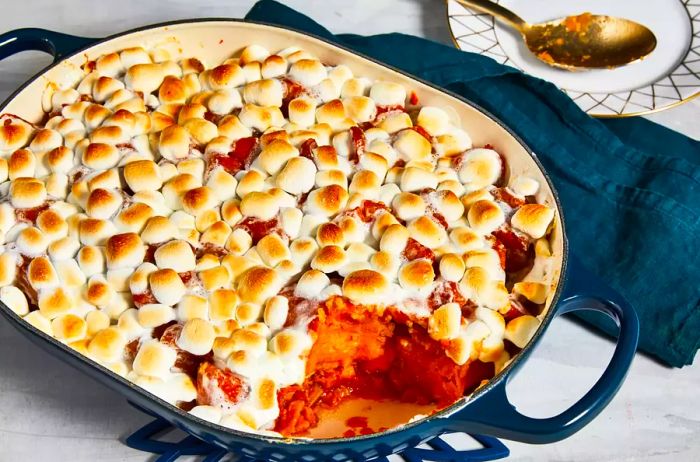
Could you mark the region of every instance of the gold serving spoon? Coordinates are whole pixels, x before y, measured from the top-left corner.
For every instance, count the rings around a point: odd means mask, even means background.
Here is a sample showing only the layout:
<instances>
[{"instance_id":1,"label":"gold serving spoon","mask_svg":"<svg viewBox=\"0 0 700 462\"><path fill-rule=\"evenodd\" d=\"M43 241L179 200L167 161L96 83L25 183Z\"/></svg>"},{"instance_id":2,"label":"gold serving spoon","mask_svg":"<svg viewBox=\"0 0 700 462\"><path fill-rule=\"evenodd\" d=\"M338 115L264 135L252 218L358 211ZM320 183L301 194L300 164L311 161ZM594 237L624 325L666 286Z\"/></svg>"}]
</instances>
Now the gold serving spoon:
<instances>
[{"instance_id":1,"label":"gold serving spoon","mask_svg":"<svg viewBox=\"0 0 700 462\"><path fill-rule=\"evenodd\" d=\"M465 6L484 12L513 27L521 33L529 50L540 60L552 66L569 70L589 68L612 68L624 65L643 58L654 50L657 43L655 35L647 27L630 20L603 15L596 15L585 13L539 24L529 24L510 10L489 0L456 0Z\"/></svg>"}]
</instances>

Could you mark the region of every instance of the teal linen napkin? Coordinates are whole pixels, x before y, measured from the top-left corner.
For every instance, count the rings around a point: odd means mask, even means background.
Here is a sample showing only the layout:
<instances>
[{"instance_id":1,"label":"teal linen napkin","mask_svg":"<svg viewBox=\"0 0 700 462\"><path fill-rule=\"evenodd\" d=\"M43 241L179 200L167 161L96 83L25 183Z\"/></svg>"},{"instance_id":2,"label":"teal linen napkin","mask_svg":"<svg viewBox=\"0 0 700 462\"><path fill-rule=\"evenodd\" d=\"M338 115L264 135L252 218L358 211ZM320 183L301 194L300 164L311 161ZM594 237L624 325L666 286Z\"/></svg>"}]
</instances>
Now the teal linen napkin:
<instances>
[{"instance_id":1,"label":"teal linen napkin","mask_svg":"<svg viewBox=\"0 0 700 462\"><path fill-rule=\"evenodd\" d=\"M635 305L641 321L640 348L666 363L678 367L691 363L700 344L699 224L700 220L700 143L641 118L601 121L589 117L555 86L484 57L420 38L396 33L368 36L345 34L335 35L309 18L272 0L263 0L255 5L245 18L294 28L331 40L459 94L490 111L520 136L536 153L550 175L560 195L572 250L590 268ZM611 335L616 334L617 327L597 316L582 316L585 320Z\"/></svg>"}]
</instances>

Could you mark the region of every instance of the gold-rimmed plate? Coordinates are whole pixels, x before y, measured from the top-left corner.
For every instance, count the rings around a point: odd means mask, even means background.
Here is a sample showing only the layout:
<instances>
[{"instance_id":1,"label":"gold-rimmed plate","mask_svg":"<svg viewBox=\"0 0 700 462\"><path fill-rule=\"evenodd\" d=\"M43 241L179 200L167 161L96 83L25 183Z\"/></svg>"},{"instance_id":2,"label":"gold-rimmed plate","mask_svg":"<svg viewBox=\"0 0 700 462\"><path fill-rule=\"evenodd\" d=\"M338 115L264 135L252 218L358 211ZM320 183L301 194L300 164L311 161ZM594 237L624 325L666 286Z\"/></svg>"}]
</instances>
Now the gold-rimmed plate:
<instances>
[{"instance_id":1,"label":"gold-rimmed plate","mask_svg":"<svg viewBox=\"0 0 700 462\"><path fill-rule=\"evenodd\" d=\"M552 2L548 0L493 0L515 11L529 22L536 23L586 11L628 18L647 26L655 33L658 43L656 50L645 59L620 68L572 72L549 67L530 54L518 33L497 22L490 16L465 7L454 0L446 0L448 23L455 45L462 50L479 53L556 84L564 91L588 114L598 117L622 117L652 113L673 107L700 95L700 0L619 0L613 3L606 0L581 0L570 2Z\"/></svg>"}]
</instances>

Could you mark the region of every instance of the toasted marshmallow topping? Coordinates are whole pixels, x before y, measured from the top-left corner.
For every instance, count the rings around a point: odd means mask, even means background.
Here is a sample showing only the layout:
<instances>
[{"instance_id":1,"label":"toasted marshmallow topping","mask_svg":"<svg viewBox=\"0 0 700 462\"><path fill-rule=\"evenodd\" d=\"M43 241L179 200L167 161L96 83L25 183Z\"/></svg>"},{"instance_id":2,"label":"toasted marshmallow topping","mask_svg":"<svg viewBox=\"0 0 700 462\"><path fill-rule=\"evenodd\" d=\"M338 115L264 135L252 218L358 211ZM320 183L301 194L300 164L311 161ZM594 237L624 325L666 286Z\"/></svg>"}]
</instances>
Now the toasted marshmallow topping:
<instances>
[{"instance_id":1,"label":"toasted marshmallow topping","mask_svg":"<svg viewBox=\"0 0 700 462\"><path fill-rule=\"evenodd\" d=\"M552 221L554 217L554 210L542 204L525 204L517 210L511 219L511 224L516 228L526 233L536 239L542 237L546 232L549 225Z\"/></svg>"},{"instance_id":2,"label":"toasted marshmallow topping","mask_svg":"<svg viewBox=\"0 0 700 462\"><path fill-rule=\"evenodd\" d=\"M489 147L473 147L471 138L447 108L416 105L415 95L401 84L355 76L349 66L326 64L301 48L274 51L255 44L244 48L237 56L207 68L199 59L179 56L178 48L164 43L151 50L136 47L98 57L72 85L50 84L38 104L51 116L41 128L8 114L0 115L0 184L5 198L0 205L0 233L4 239L0 261L0 301L33 326L172 403L198 401L191 414L206 420L246 431L268 434L280 412L277 395L284 387L305 381L306 363L315 338L309 327L320 305L331 306L336 297L385 312L401 312L443 347L445 355L461 366L475 360L494 363L497 372L511 359L504 340L522 349L540 326L539 318L527 310L547 304L552 283L542 276L553 251L548 239L556 210L535 200L541 185L527 175L510 176L502 154ZM239 397L221 391L237 389Z\"/></svg>"}]
</instances>

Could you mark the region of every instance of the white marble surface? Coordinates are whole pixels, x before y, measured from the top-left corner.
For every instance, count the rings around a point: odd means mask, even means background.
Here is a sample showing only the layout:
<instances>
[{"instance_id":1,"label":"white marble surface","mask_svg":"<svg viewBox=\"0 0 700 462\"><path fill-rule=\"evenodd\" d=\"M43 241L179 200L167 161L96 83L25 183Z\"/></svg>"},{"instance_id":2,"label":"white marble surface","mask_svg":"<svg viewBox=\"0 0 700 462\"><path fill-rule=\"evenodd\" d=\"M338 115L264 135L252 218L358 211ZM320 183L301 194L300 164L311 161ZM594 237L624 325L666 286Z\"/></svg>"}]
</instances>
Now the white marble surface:
<instances>
[{"instance_id":1,"label":"white marble surface","mask_svg":"<svg viewBox=\"0 0 700 462\"><path fill-rule=\"evenodd\" d=\"M120 441L129 433L150 420L128 406L122 398L39 350L0 319L0 461L148 461L149 456L130 449ZM537 446L508 442L513 461L700 461L700 412L697 404L700 369L697 365L678 370L664 367L639 354L620 393L595 421L571 438L555 444ZM44 27L84 36L103 36L140 25L182 18L242 16L254 2L245 0L169 1L120 0L116 2L100 2L92 0L30 0L14 1L4 0L0 16L0 31L29 26ZM567 320L556 320L541 345L508 389L513 402L525 413L542 418L564 409L591 386L610 357L613 345ZM363 0L350 2L314 0L288 2L336 32L375 33L399 31L450 43L442 1L391 1ZM0 100L50 60L31 51L0 62ZM700 98L688 104L654 115L650 119L700 139L700 102Z\"/></svg>"}]
</instances>

